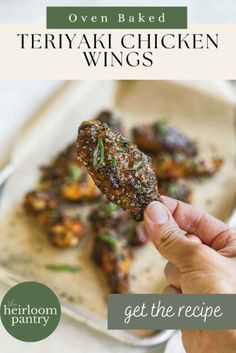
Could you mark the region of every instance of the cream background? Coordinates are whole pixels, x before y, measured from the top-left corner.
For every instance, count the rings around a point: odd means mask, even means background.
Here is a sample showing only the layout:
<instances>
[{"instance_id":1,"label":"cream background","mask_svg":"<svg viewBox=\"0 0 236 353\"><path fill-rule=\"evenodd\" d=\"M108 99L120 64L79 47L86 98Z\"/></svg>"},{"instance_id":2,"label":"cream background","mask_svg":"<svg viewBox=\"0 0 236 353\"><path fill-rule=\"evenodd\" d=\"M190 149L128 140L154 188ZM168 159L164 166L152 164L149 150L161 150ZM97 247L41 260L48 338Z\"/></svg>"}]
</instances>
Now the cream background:
<instances>
[{"instance_id":1,"label":"cream background","mask_svg":"<svg viewBox=\"0 0 236 353\"><path fill-rule=\"evenodd\" d=\"M105 67L102 60L96 67L88 66L84 57L83 52L87 48L79 49L61 49L57 50L51 49L45 49L33 50L28 48L24 49L20 49L20 41L17 37L18 33L45 33L45 25L0 24L0 30L1 54L0 78L5 79L122 79L171 79L216 79L236 79L236 51L233 47L236 35L236 25L215 25L211 24L191 25L185 30L177 30L177 33L192 33L219 34L219 45L218 49L214 48L194 50L184 48L180 49L166 50L162 48L155 50L153 56L154 62L152 66L146 67L140 65L136 67L131 67L126 64L122 66L116 65L113 67ZM108 30L112 35L113 50L116 52L125 52L120 42L121 36L131 31L130 30ZM104 30L89 30L77 31L71 30L69 31L80 35L84 33L92 37L94 33L103 34ZM59 33L66 33L70 30L52 30L54 34ZM132 33L146 33L146 30L132 30ZM145 46L137 52L141 54L146 51ZM156 33L156 30L148 30L148 33ZM162 30L157 32L169 33Z\"/></svg>"}]
</instances>

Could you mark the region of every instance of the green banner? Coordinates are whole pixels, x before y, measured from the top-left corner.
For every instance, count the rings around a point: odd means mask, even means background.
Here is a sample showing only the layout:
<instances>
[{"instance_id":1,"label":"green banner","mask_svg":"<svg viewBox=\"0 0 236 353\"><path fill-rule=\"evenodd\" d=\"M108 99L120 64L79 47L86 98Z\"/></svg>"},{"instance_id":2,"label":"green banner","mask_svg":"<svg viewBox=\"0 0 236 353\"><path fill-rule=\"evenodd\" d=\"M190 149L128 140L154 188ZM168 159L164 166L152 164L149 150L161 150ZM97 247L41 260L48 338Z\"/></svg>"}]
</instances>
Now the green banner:
<instances>
[{"instance_id":1,"label":"green banner","mask_svg":"<svg viewBox=\"0 0 236 353\"><path fill-rule=\"evenodd\" d=\"M224 294L220 295L214 294L181 294L177 295L169 294L164 295L152 294L110 294L108 300L108 329L123 329L127 330L140 329L236 329L236 294Z\"/></svg>"},{"instance_id":2,"label":"green banner","mask_svg":"<svg viewBox=\"0 0 236 353\"><path fill-rule=\"evenodd\" d=\"M47 28L50 29L182 29L187 28L187 7L47 7Z\"/></svg>"}]
</instances>

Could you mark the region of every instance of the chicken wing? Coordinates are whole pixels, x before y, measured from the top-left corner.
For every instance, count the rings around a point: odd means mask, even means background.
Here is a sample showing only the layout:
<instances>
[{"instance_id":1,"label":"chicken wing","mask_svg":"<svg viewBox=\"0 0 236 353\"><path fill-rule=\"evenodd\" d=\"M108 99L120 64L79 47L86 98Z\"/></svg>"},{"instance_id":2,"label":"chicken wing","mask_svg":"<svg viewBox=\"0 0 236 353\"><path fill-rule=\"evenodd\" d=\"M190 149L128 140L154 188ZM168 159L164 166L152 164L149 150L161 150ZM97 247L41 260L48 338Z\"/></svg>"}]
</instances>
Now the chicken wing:
<instances>
[{"instance_id":1,"label":"chicken wing","mask_svg":"<svg viewBox=\"0 0 236 353\"><path fill-rule=\"evenodd\" d=\"M199 158L189 158L185 155L180 153L172 154L162 152L153 158L153 167L156 172L158 178L169 179L174 179L179 178L190 177L211 176L219 170L222 165L223 161L221 158L207 158L203 159Z\"/></svg>"},{"instance_id":2,"label":"chicken wing","mask_svg":"<svg viewBox=\"0 0 236 353\"><path fill-rule=\"evenodd\" d=\"M37 188L29 192L25 195L24 202L24 207L28 213L31 213L36 214L43 211L48 210L52 210L56 208L60 205L60 201L53 191L52 190L48 191L41 188Z\"/></svg>"},{"instance_id":3,"label":"chicken wing","mask_svg":"<svg viewBox=\"0 0 236 353\"><path fill-rule=\"evenodd\" d=\"M56 190L60 196L65 200L75 202L85 201L89 201L97 199L101 194L99 190L94 183L92 179L83 165L79 165L77 160L76 145L71 143L63 152L61 152L51 165L42 167L42 174L41 183L48 188Z\"/></svg>"},{"instance_id":4,"label":"chicken wing","mask_svg":"<svg viewBox=\"0 0 236 353\"><path fill-rule=\"evenodd\" d=\"M184 152L186 155L193 156L197 154L197 148L195 143L176 129L170 126L163 120L160 120L150 125L144 125L139 127L135 127L132 132L133 134L133 141L142 151L151 153L155 154L161 151L178 152Z\"/></svg>"},{"instance_id":5,"label":"chicken wing","mask_svg":"<svg viewBox=\"0 0 236 353\"><path fill-rule=\"evenodd\" d=\"M24 207L27 212L35 216L40 225L45 229L48 235L50 241L55 245L59 247L73 247L77 245L82 237L84 232L83 227L81 221L77 218L66 215L62 207L61 208L60 200L55 196L53 192L42 189L35 189L26 194L24 201Z\"/></svg>"},{"instance_id":6,"label":"chicken wing","mask_svg":"<svg viewBox=\"0 0 236 353\"><path fill-rule=\"evenodd\" d=\"M44 225L47 231L50 240L55 246L64 248L77 246L84 234L84 230L81 221L77 218L69 216L58 210L54 210L54 212L47 212L43 214L40 214L39 219L40 223Z\"/></svg>"},{"instance_id":7,"label":"chicken wing","mask_svg":"<svg viewBox=\"0 0 236 353\"><path fill-rule=\"evenodd\" d=\"M139 150L136 146L131 144L127 139L120 134L111 130L106 124L99 121L86 121L81 124L78 132L77 147L79 161L83 163L99 188L106 196L108 200L119 205L123 209L128 211L137 222L143 220L143 213L146 206L152 201L158 199L157 180L151 165L151 159Z\"/></svg>"},{"instance_id":8,"label":"chicken wing","mask_svg":"<svg viewBox=\"0 0 236 353\"><path fill-rule=\"evenodd\" d=\"M93 249L93 259L98 266L102 267L108 278L111 293L124 293L128 292L128 281L131 258L130 255L130 251L125 240L123 239L113 231L104 228L103 231L96 236Z\"/></svg>"}]
</instances>

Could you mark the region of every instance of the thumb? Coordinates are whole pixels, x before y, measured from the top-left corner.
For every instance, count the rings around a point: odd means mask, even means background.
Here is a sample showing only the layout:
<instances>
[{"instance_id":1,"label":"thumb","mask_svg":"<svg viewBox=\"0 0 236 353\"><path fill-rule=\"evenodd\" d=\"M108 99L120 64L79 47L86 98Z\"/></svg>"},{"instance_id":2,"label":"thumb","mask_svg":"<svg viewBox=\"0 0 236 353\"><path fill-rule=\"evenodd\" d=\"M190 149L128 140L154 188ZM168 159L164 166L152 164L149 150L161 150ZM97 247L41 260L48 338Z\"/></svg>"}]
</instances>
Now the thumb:
<instances>
[{"instance_id":1,"label":"thumb","mask_svg":"<svg viewBox=\"0 0 236 353\"><path fill-rule=\"evenodd\" d=\"M188 262L199 247L198 243L187 238L185 232L181 230L168 210L165 205L158 201L154 201L149 204L145 210L144 215L144 221L148 234L150 238L161 255L181 269Z\"/></svg>"}]
</instances>

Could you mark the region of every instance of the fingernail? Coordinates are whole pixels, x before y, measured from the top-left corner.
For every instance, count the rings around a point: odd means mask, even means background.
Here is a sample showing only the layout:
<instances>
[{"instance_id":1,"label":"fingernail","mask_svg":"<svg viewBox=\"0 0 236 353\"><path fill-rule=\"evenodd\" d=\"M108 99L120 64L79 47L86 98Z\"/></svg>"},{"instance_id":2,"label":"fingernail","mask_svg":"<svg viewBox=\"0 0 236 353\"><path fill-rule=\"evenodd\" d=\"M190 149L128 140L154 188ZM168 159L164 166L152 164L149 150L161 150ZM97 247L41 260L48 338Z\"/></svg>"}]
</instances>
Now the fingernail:
<instances>
[{"instance_id":1,"label":"fingernail","mask_svg":"<svg viewBox=\"0 0 236 353\"><path fill-rule=\"evenodd\" d=\"M169 214L165 206L159 202L158 201L154 201L150 203L146 210L146 215L149 221L156 224L163 224L167 222L169 218Z\"/></svg>"}]
</instances>

